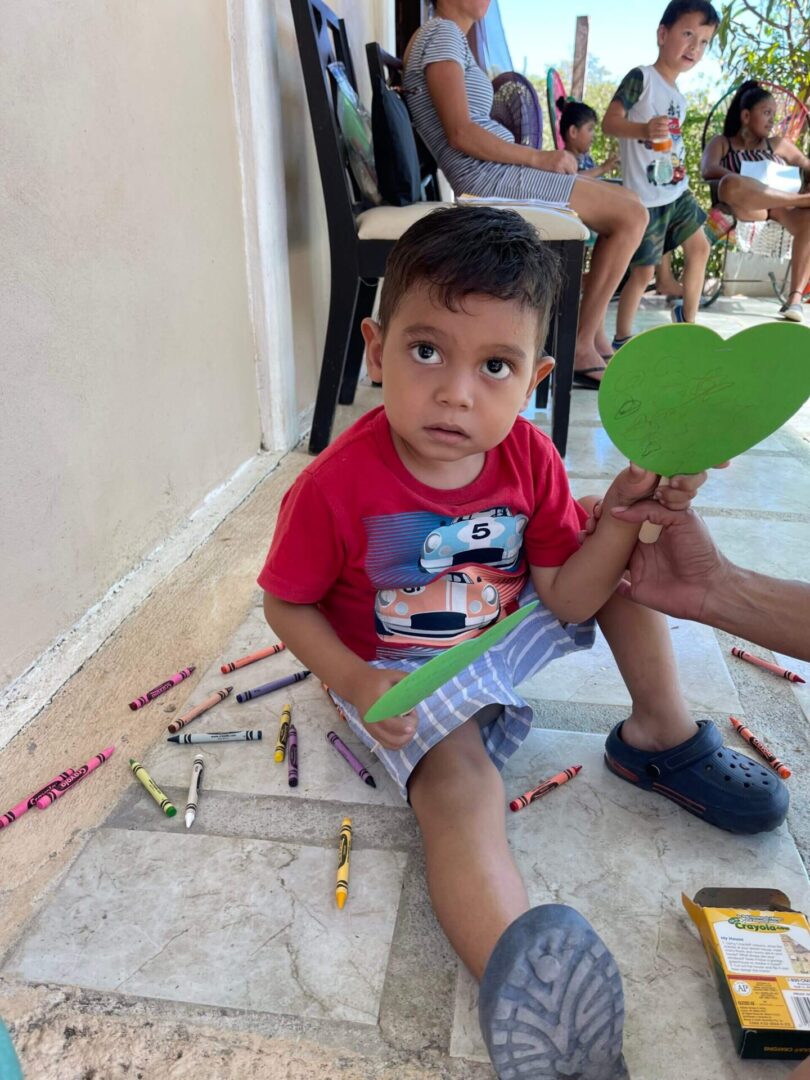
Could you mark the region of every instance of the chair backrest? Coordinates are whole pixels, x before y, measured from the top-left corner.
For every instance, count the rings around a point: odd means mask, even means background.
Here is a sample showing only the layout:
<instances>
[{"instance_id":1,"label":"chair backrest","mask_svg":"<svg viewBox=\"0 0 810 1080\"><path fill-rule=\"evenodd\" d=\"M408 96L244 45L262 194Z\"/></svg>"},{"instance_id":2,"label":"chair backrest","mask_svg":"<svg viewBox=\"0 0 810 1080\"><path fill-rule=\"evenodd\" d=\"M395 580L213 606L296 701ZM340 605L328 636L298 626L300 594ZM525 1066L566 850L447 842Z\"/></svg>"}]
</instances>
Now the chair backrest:
<instances>
[{"instance_id":1,"label":"chair backrest","mask_svg":"<svg viewBox=\"0 0 810 1080\"><path fill-rule=\"evenodd\" d=\"M346 152L338 125L336 111L336 86L328 68L330 63L341 62L355 91L357 86L345 24L322 0L291 0L291 5L326 209L328 226L332 243L356 243L355 213L360 209L361 196L350 173Z\"/></svg>"},{"instance_id":2,"label":"chair backrest","mask_svg":"<svg viewBox=\"0 0 810 1080\"><path fill-rule=\"evenodd\" d=\"M783 136L794 142L801 136L808 124L808 108L788 90L769 81L759 80L759 85L773 96L776 108L773 133ZM701 144L703 150L713 137L721 134L728 109L740 83L736 83L714 105L707 116L702 133Z\"/></svg>"},{"instance_id":3,"label":"chair backrest","mask_svg":"<svg viewBox=\"0 0 810 1080\"><path fill-rule=\"evenodd\" d=\"M559 97L567 97L564 85L559 74L555 69L551 68L547 73L546 85L547 91L547 100L552 140L554 147L560 150L565 150L565 145L560 130L559 124L561 113L556 104Z\"/></svg>"},{"instance_id":4,"label":"chair backrest","mask_svg":"<svg viewBox=\"0 0 810 1080\"><path fill-rule=\"evenodd\" d=\"M509 130L515 138L516 143L538 149L542 148L542 111L536 90L530 81L517 72L509 71L497 76L492 82L494 95L491 117Z\"/></svg>"},{"instance_id":5,"label":"chair backrest","mask_svg":"<svg viewBox=\"0 0 810 1080\"><path fill-rule=\"evenodd\" d=\"M387 52L376 42L371 42L366 45L366 53L370 79L373 87L378 77L391 88L401 89L404 65L401 59ZM438 166L433 156L416 129L413 128L422 179L423 198L429 201L439 201Z\"/></svg>"}]
</instances>

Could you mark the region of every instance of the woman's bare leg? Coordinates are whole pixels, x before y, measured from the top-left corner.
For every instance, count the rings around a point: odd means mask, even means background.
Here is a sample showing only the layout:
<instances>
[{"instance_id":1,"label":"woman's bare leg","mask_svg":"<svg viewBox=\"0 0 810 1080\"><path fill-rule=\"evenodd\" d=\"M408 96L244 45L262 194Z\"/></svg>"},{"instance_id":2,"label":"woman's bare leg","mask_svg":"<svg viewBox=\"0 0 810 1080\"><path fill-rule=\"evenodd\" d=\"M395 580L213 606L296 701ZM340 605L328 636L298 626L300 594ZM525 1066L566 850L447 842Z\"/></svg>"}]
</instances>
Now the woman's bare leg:
<instances>
[{"instance_id":1,"label":"woman's bare leg","mask_svg":"<svg viewBox=\"0 0 810 1080\"><path fill-rule=\"evenodd\" d=\"M777 221L793 236L793 247L791 265L790 295L788 297L788 303L799 301L810 276L810 210L797 208L775 208L771 214L772 219Z\"/></svg>"},{"instance_id":2,"label":"woman's bare leg","mask_svg":"<svg viewBox=\"0 0 810 1080\"><path fill-rule=\"evenodd\" d=\"M599 235L593 251L590 271L586 279L580 313L574 369L597 368L605 365L595 345L596 336L602 328L607 306L643 236L648 220L647 211L633 193L619 187L578 178L573 187L570 204L586 225ZM594 377L599 378L598 372L593 372Z\"/></svg>"}]
</instances>

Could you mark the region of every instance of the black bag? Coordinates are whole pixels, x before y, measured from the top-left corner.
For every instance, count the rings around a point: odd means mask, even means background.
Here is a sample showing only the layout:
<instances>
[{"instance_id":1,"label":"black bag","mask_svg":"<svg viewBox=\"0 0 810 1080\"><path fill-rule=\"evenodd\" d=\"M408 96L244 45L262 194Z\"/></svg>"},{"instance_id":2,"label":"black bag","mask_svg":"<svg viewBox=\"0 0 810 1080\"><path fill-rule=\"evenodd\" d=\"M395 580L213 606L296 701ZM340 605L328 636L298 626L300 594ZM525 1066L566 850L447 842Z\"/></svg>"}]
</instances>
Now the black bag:
<instances>
[{"instance_id":1,"label":"black bag","mask_svg":"<svg viewBox=\"0 0 810 1080\"><path fill-rule=\"evenodd\" d=\"M388 87L382 79L378 77L373 80L372 95L372 137L379 190L386 202L395 206L405 206L423 200L420 164L410 115L404 102L398 93Z\"/></svg>"}]
</instances>

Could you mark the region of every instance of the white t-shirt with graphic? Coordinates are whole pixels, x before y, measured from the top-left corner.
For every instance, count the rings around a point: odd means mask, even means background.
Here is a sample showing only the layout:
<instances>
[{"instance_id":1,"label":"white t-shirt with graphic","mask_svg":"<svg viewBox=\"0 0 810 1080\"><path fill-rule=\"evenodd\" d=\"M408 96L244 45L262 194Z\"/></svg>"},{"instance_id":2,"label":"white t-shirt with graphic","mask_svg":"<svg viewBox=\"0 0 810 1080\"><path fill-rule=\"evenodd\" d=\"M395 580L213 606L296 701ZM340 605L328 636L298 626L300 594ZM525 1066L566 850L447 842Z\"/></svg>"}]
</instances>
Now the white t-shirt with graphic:
<instances>
[{"instance_id":1,"label":"white t-shirt with graphic","mask_svg":"<svg viewBox=\"0 0 810 1080\"><path fill-rule=\"evenodd\" d=\"M664 152L653 151L651 141L641 139L620 139L623 184L638 194L643 204L648 207L668 205L676 200L688 186L685 164L685 150L681 128L686 115L687 102L677 87L665 80L652 65L632 69L624 78L612 98L623 105L628 121L644 123L656 116L668 116L672 148Z\"/></svg>"}]
</instances>

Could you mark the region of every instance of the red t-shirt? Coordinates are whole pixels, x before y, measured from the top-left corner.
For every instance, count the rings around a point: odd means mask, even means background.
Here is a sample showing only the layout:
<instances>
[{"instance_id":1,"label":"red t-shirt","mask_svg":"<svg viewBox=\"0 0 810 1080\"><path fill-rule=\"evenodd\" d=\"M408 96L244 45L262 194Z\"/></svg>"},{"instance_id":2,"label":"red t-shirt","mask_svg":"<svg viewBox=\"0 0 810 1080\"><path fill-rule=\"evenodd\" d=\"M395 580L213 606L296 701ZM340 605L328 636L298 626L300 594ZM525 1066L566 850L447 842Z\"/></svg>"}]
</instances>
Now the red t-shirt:
<instances>
[{"instance_id":1,"label":"red t-shirt","mask_svg":"<svg viewBox=\"0 0 810 1080\"><path fill-rule=\"evenodd\" d=\"M549 438L521 417L503 442L487 453L483 470L472 483L454 490L436 490L412 477L397 454L382 406L363 416L302 472L282 501L274 537L258 582L264 590L287 602L317 605L343 642L365 660L402 655L405 649L431 653L478 634L513 610L531 565L548 568L562 565L579 547L577 534L587 516L571 495L563 463Z\"/></svg>"}]
</instances>

